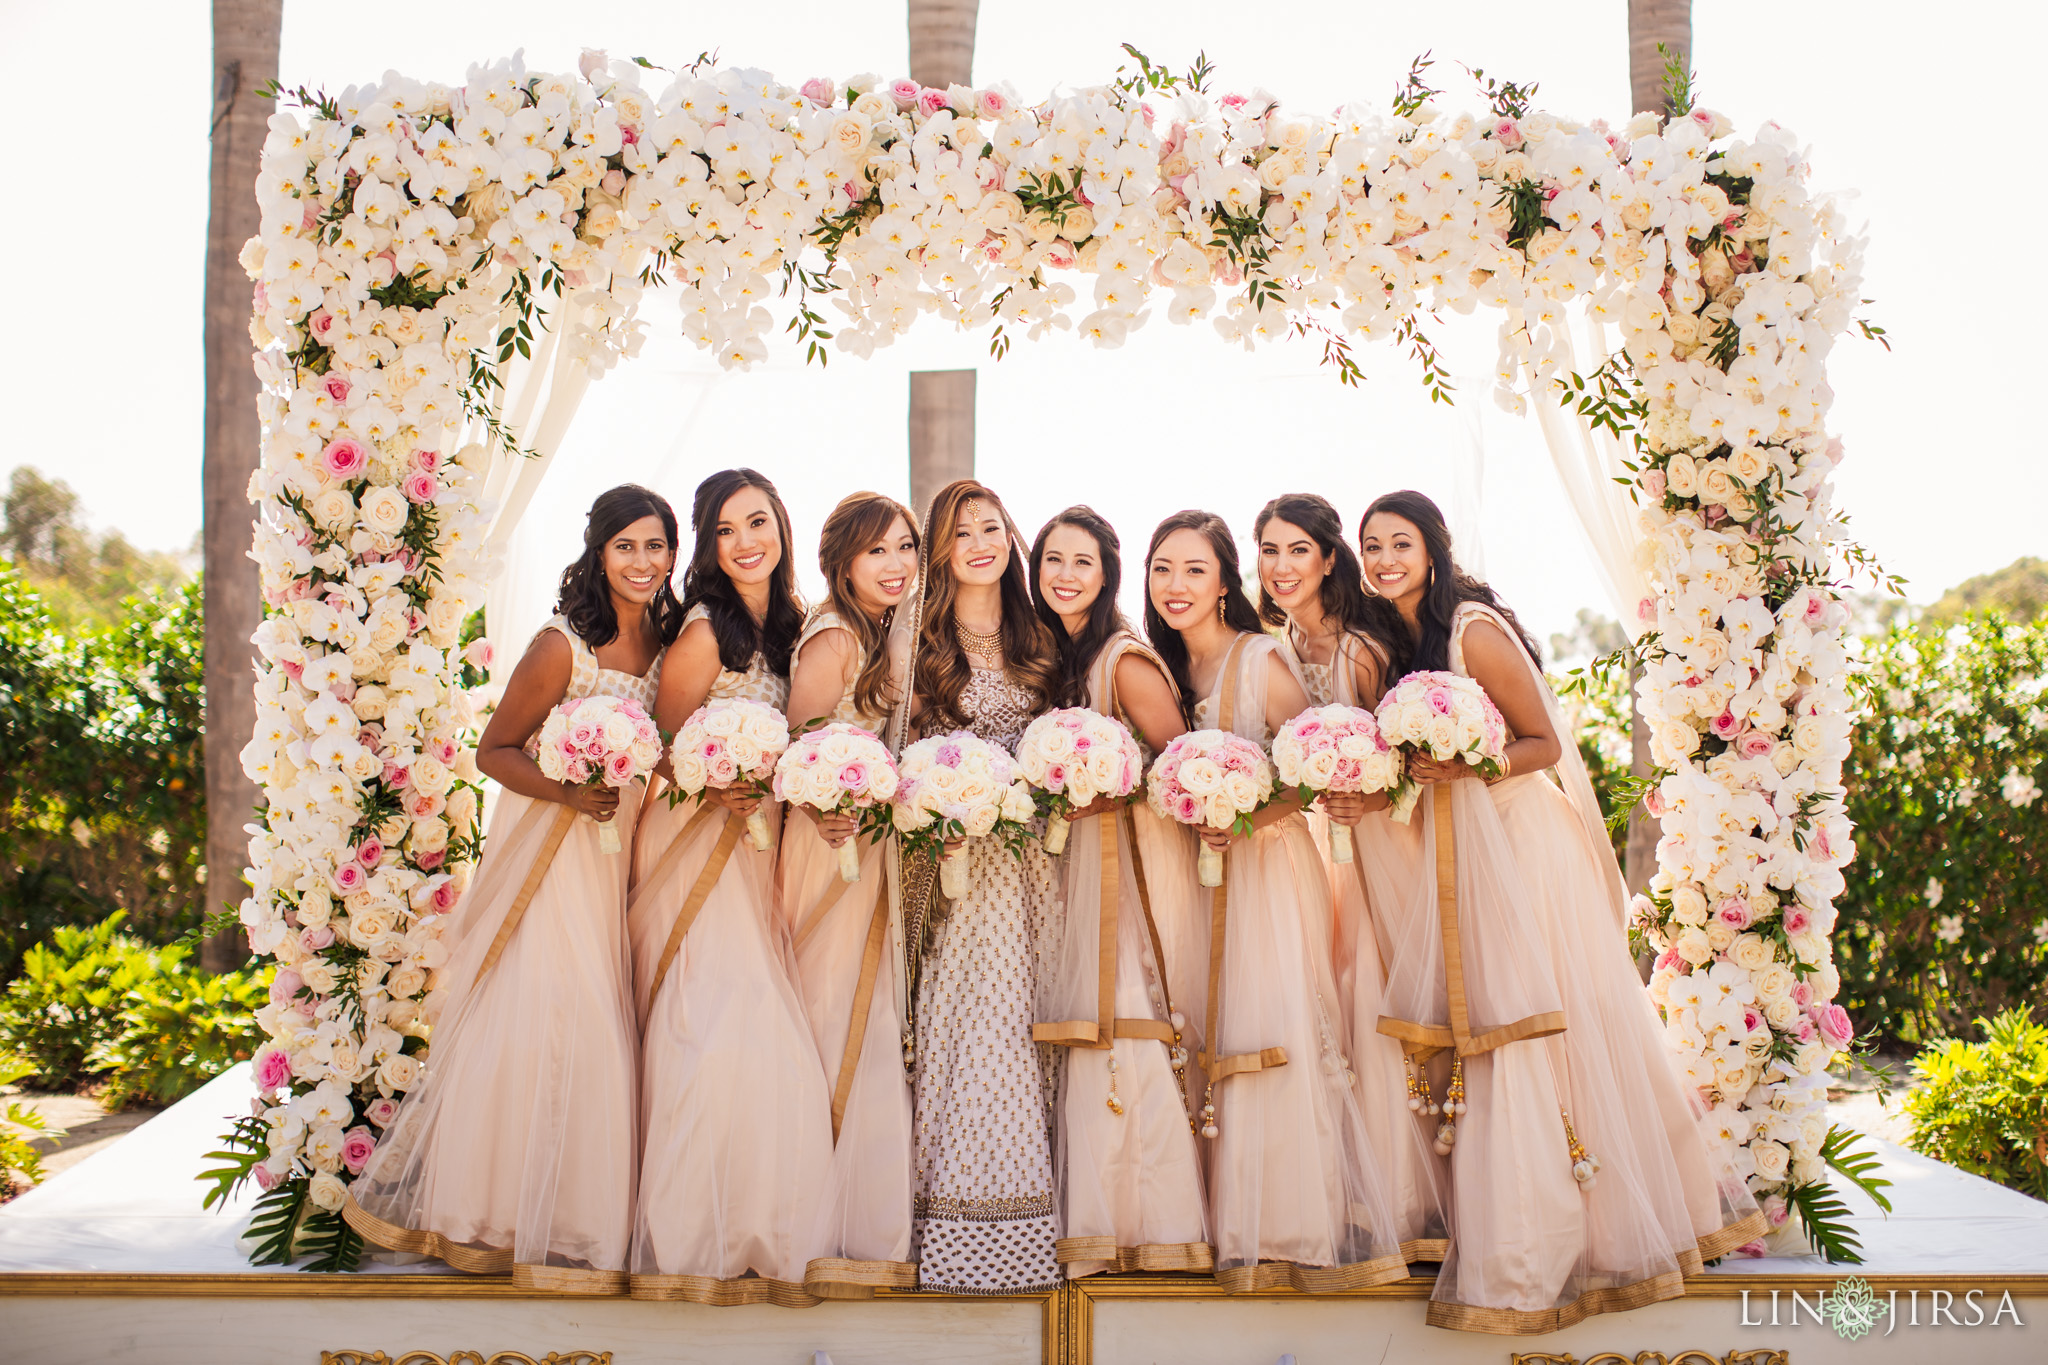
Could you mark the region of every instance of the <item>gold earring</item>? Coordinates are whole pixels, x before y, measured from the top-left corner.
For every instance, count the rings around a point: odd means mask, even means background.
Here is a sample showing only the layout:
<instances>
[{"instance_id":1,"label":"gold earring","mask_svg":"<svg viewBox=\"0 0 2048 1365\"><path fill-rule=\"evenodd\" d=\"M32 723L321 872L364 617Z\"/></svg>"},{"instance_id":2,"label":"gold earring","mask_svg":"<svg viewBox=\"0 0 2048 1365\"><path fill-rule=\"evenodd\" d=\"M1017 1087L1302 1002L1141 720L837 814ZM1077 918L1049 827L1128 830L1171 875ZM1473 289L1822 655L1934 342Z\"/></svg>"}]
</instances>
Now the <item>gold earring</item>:
<instances>
[{"instance_id":1,"label":"gold earring","mask_svg":"<svg viewBox=\"0 0 2048 1365\"><path fill-rule=\"evenodd\" d=\"M1219 596L1218 601L1218 618L1220 622L1226 620L1225 596Z\"/></svg>"}]
</instances>

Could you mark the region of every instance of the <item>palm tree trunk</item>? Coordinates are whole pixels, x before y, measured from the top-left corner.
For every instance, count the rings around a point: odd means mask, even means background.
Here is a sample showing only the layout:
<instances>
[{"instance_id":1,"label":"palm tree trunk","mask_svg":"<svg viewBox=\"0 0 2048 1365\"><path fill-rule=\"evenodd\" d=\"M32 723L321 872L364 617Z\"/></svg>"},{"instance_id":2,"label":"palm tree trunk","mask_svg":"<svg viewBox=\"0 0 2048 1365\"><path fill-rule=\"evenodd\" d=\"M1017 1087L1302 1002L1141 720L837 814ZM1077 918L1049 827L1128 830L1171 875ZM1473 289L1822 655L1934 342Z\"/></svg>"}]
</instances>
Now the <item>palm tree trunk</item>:
<instances>
[{"instance_id":1,"label":"palm tree trunk","mask_svg":"<svg viewBox=\"0 0 2048 1365\"><path fill-rule=\"evenodd\" d=\"M1692 43L1691 0L1629 0L1629 46L1632 111L1673 114L1664 97L1664 74L1668 54L1689 69ZM1639 803L1630 822L1625 853L1625 879L1631 892L1643 890L1656 869L1656 847L1661 835L1661 824ZM1631 701L1632 772L1641 778L1652 772L1647 725L1637 703ZM1631 670L1631 693L1640 674L1640 668Z\"/></svg>"},{"instance_id":2,"label":"palm tree trunk","mask_svg":"<svg viewBox=\"0 0 2048 1365\"><path fill-rule=\"evenodd\" d=\"M911 507L921 515L933 494L948 482L973 475L975 370L912 372L908 422ZM941 89L970 81L979 0L908 0L909 75L923 86Z\"/></svg>"},{"instance_id":3,"label":"palm tree trunk","mask_svg":"<svg viewBox=\"0 0 2048 1365\"><path fill-rule=\"evenodd\" d=\"M260 801L260 791L242 772L239 753L253 731L255 716L250 638L260 624L262 609L258 573L248 554L252 521L247 487L259 460L260 433L248 333L250 285L237 259L245 241L260 230L260 212L253 192L273 102L254 93L277 76L282 0L213 0L214 75L205 307L204 567L205 766L207 807L206 908L239 901L248 847L243 827ZM202 963L213 970L231 969L245 956L239 930L228 930L203 944Z\"/></svg>"},{"instance_id":4,"label":"palm tree trunk","mask_svg":"<svg viewBox=\"0 0 2048 1365\"><path fill-rule=\"evenodd\" d=\"M1692 41L1691 0L1629 0L1629 49L1633 112L1676 113L1667 107L1663 95L1665 58L1658 50L1660 45L1689 68Z\"/></svg>"}]
</instances>

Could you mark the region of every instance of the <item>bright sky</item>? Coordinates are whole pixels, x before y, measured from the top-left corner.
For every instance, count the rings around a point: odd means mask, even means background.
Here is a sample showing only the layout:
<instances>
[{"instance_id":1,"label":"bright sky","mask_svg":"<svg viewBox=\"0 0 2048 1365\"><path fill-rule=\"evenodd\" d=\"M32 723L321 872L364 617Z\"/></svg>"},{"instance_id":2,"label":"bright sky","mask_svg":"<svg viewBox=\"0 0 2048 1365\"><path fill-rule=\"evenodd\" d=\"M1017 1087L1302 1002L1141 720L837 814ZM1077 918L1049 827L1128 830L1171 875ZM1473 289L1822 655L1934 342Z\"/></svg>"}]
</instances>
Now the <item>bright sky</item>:
<instances>
[{"instance_id":1,"label":"bright sky","mask_svg":"<svg viewBox=\"0 0 2048 1365\"><path fill-rule=\"evenodd\" d=\"M815 530L833 500L856 486L904 492L907 370L979 365L978 472L1003 494L1028 535L1054 509L1085 499L1116 523L1135 554L1160 516L1193 504L1223 513L1246 537L1257 506L1279 491L1322 491L1350 521L1378 491L1412 485L1436 495L1484 549L1484 569L1538 631L1562 628L1581 605L1607 609L1533 423L1507 417L1483 398L1494 322L1451 318L1440 331L1458 369L1474 376L1457 411L1430 408L1404 355L1367 349L1367 389L1343 389L1306 344L1246 353L1156 319L1113 354L1069 342L1021 344L997 364L977 338L928 331L860 363L842 355L822 374L785 352L751 374L727 374L683 343L659 307L648 352L593 386L524 537L544 573L571 556L588 498L623 477L650 482L685 510L698 477L728 464L751 463L779 481L796 519L800 566L813 581ZM2001 267L1992 238L2042 221L2048 198L2023 134L2037 125L2033 63L2048 24L2037 5L1953 4L1932 24L1925 4L1741 2L1698 5L1695 59L1704 100L1748 131L1774 118L1809 143L1818 186L1862 191L1851 212L1871 225L1867 290L1894 349L1846 341L1831 362L1835 427L1851 456L1837 478L1856 530L1923 602L1962 578L2047 549L2048 460L2022 399L2039 382L2037 320L2018 305L2017 247ZM201 332L210 64L208 6L153 3L70 5L0 0L0 82L39 132L0 214L0 257L13 262L12 325L0 331L0 394L10 427L0 466L34 463L78 489L92 521L151 548L183 548L201 524ZM1010 81L1025 98L1109 77L1125 40L1178 67L1205 47L1222 89L1266 87L1297 108L1326 109L1350 97L1383 102L1414 54L1433 48L1447 107L1478 108L1455 62L1542 85L1538 105L1580 118L1628 114L1624 0L1407 4L1268 1L1256 9L1204 0L1052 7L983 0L974 75ZM467 64L524 49L531 68L569 69L585 45L672 65L706 49L787 78L906 70L905 13L895 4L474 3L360 0L339 9L286 0L281 73L286 83L337 88L394 70L457 83Z\"/></svg>"}]
</instances>

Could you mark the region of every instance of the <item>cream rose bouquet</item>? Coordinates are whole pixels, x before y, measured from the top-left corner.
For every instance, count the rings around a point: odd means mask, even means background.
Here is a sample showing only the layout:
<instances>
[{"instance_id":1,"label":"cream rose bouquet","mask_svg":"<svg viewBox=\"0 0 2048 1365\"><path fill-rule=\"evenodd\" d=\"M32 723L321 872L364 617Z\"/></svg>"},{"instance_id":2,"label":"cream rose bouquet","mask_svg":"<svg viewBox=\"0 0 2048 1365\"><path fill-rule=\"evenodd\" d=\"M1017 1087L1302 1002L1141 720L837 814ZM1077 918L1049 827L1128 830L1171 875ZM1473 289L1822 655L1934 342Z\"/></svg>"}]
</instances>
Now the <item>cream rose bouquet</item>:
<instances>
[{"instance_id":1,"label":"cream rose bouquet","mask_svg":"<svg viewBox=\"0 0 2048 1365\"><path fill-rule=\"evenodd\" d=\"M1273 740L1272 757L1280 784L1297 789L1305 806L1323 793L1370 793L1394 788L1403 778L1403 757L1388 743L1371 711L1342 704L1311 708L1282 726ZM1333 820L1330 829L1332 861L1346 864L1354 860L1351 828Z\"/></svg>"},{"instance_id":2,"label":"cream rose bouquet","mask_svg":"<svg viewBox=\"0 0 2048 1365\"><path fill-rule=\"evenodd\" d=\"M1486 778L1502 774L1507 736L1505 720L1480 685L1472 679L1444 671L1419 671L1402 678L1383 698L1376 715L1382 738L1399 751L1422 753L1440 762L1461 758ZM1420 795L1421 785L1404 775L1391 789L1394 796L1393 819L1406 824Z\"/></svg>"},{"instance_id":3,"label":"cream rose bouquet","mask_svg":"<svg viewBox=\"0 0 2048 1365\"><path fill-rule=\"evenodd\" d=\"M1064 850L1071 813L1101 797L1124 798L1136 791L1144 769L1136 740L1122 724L1091 709L1074 707L1053 710L1031 722L1018 745L1017 766L1033 791L1037 809L1047 817L1044 845L1048 854L1057 855Z\"/></svg>"},{"instance_id":4,"label":"cream rose bouquet","mask_svg":"<svg viewBox=\"0 0 2048 1365\"><path fill-rule=\"evenodd\" d=\"M547 715L537 738L536 761L545 777L575 785L625 787L648 776L663 754L658 726L638 702L605 694L565 700ZM622 847L614 821L600 822L600 849L607 854L617 854Z\"/></svg>"},{"instance_id":5,"label":"cream rose bouquet","mask_svg":"<svg viewBox=\"0 0 2048 1365\"><path fill-rule=\"evenodd\" d=\"M706 788L747 790L769 796L778 762L790 743L786 716L772 706L742 698L712 700L691 715L674 737L670 753L676 788L683 796L700 796ZM747 819L745 828L756 850L764 852L771 847L771 836L764 813L757 808Z\"/></svg>"},{"instance_id":6,"label":"cream rose bouquet","mask_svg":"<svg viewBox=\"0 0 2048 1365\"><path fill-rule=\"evenodd\" d=\"M871 732L844 722L833 722L793 738L774 766L773 795L791 805L808 805L824 814L845 813L861 824L863 832L889 824L889 801L899 788L898 770L884 743ZM857 839L849 838L838 851L840 873L844 882L856 882L860 877Z\"/></svg>"},{"instance_id":7,"label":"cream rose bouquet","mask_svg":"<svg viewBox=\"0 0 2048 1365\"><path fill-rule=\"evenodd\" d=\"M1251 833L1250 817L1271 799L1274 789L1274 766L1256 743L1219 729L1186 732L1170 743L1153 764L1148 779L1149 804L1157 813L1185 824ZM1212 888L1221 884L1223 868L1221 852L1204 844L1199 855L1198 872L1201 885Z\"/></svg>"},{"instance_id":8,"label":"cream rose bouquet","mask_svg":"<svg viewBox=\"0 0 2048 1365\"><path fill-rule=\"evenodd\" d=\"M1019 856L1036 808L1030 788L1019 776L1016 763L1006 751L964 730L920 740L904 750L899 763L900 782L892 802L892 820L908 851L940 853L941 891L952 900L966 894L964 855L942 851L946 841L997 836Z\"/></svg>"}]
</instances>

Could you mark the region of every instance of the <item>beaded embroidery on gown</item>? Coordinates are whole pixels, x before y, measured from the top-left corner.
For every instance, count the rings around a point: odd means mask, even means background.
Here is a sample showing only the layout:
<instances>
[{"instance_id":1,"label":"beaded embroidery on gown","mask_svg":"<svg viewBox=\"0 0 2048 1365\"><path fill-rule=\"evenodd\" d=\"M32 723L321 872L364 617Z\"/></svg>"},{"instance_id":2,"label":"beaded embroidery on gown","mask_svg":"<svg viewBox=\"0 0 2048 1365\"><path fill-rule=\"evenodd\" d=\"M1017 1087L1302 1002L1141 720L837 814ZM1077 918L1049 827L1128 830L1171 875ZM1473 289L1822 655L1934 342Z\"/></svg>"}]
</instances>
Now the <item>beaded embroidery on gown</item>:
<instances>
[{"instance_id":1,"label":"beaded embroidery on gown","mask_svg":"<svg viewBox=\"0 0 2048 1365\"><path fill-rule=\"evenodd\" d=\"M788 929L774 902L775 850L758 851L741 832L743 821L710 802L684 801L672 807L658 796L642 815L634 843L634 880L627 911L641 1029L641 1165L631 1260L633 1297L726 1305L761 1302L803 1307L816 1301L803 1287L807 1266L821 1251L821 1214L831 1154L828 1092L798 990ZM744 699L783 709L789 686L758 653L742 673L721 668L706 700ZM779 823L775 802L766 803L771 830ZM699 603L684 624L709 616ZM674 937L684 913L692 916L679 941Z\"/></svg>"},{"instance_id":2,"label":"beaded embroidery on gown","mask_svg":"<svg viewBox=\"0 0 2048 1365\"><path fill-rule=\"evenodd\" d=\"M1060 1283L1048 1114L1047 1061L1032 1037L1037 982L1056 902L1050 861L1034 839L1017 859L996 839L979 839L967 844L967 895L940 911L937 890L916 994L914 1102L914 1231L919 1287L967 1295L1047 1291ZM975 735L1013 751L1040 704L1035 694L1010 682L1002 670L974 667L958 706Z\"/></svg>"},{"instance_id":3,"label":"beaded embroidery on gown","mask_svg":"<svg viewBox=\"0 0 2048 1365\"><path fill-rule=\"evenodd\" d=\"M438 1257L460 1271L511 1275L519 1286L577 1293L618 1293L624 1289L638 1155L635 1118L637 1045L625 913L628 858L600 852L598 823L577 815L523 913L507 930L508 915L563 805L501 791L474 884L441 933L450 953L427 1003L435 1027L424 1080L410 1092L344 1206L348 1222L379 1246ZM542 629L562 632L572 648L572 675L564 699L610 694L652 706L662 661L641 677L601 667L591 649L557 616ZM630 840L642 793L637 785L623 790L615 821Z\"/></svg>"},{"instance_id":4,"label":"beaded embroidery on gown","mask_svg":"<svg viewBox=\"0 0 2048 1365\"><path fill-rule=\"evenodd\" d=\"M818 1253L805 1274L807 1292L829 1298L869 1297L877 1287L912 1288L918 1283L911 1259L911 1093L901 1054L898 976L905 958L887 904L889 845L861 839L859 881L842 881L836 855L808 816L796 811L785 820L778 873L781 913L794 939L797 981L837 1121ZM863 715L854 702L853 686L867 660L856 648L840 699L828 718L882 734L887 717ZM837 614L821 610L807 623L792 652L793 670L809 642L825 631L848 628ZM855 1012L865 988L867 1005L856 1026Z\"/></svg>"}]
</instances>

